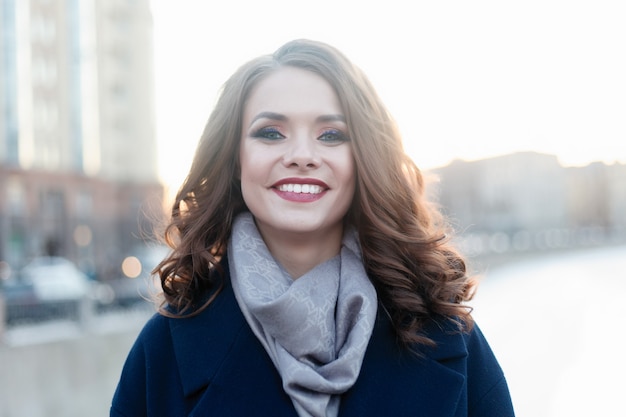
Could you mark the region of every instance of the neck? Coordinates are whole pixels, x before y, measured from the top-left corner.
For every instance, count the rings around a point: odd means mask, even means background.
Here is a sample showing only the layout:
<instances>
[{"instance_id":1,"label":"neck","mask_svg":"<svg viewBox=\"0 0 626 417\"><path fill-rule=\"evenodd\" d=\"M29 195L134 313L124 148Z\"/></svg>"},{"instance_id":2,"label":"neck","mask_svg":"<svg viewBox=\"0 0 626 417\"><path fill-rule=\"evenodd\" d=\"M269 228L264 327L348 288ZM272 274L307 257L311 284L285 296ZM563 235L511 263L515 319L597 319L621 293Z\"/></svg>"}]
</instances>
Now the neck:
<instances>
[{"instance_id":1,"label":"neck","mask_svg":"<svg viewBox=\"0 0 626 417\"><path fill-rule=\"evenodd\" d=\"M304 236L301 234L272 234L259 229L259 231L272 255L285 269L293 279L297 279L318 265L331 259L340 253L343 234L343 229L339 228L328 233L327 231L317 233L308 233Z\"/></svg>"}]
</instances>

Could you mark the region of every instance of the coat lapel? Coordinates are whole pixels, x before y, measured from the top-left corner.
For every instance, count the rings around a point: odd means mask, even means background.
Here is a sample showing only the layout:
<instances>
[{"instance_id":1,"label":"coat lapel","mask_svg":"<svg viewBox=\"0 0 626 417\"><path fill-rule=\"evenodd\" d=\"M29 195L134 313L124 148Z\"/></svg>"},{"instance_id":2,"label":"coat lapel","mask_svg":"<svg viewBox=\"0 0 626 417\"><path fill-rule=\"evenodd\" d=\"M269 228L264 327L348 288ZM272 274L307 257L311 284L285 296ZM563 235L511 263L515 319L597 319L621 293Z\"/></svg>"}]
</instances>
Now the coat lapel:
<instances>
[{"instance_id":1,"label":"coat lapel","mask_svg":"<svg viewBox=\"0 0 626 417\"><path fill-rule=\"evenodd\" d=\"M249 328L238 306L228 278L222 292L208 308L197 316L179 320L172 320L170 328L177 362L184 393L192 407L188 416L239 416L250 415L297 416L290 398L283 391L280 377L269 357L260 343Z\"/></svg>"},{"instance_id":2,"label":"coat lapel","mask_svg":"<svg viewBox=\"0 0 626 417\"><path fill-rule=\"evenodd\" d=\"M353 388L344 395L339 415L345 417L372 415L402 417L400 416L447 417L455 416L465 383L463 364L467 353L462 334L454 334L452 329L443 329L434 324L427 331L429 335L437 344L436 348L423 350L423 355L419 357L398 346L390 321L384 314L380 313L366 354L359 378Z\"/></svg>"}]
</instances>

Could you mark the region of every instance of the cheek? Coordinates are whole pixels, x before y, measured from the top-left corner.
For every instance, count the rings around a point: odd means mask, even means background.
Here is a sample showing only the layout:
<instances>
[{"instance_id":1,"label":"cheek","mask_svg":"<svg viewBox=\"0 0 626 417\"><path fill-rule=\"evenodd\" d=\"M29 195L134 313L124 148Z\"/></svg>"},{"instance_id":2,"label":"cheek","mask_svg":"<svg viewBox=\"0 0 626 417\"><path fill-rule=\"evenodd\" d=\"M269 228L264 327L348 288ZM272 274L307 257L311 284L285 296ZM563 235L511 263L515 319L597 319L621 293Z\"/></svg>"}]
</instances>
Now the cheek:
<instances>
[{"instance_id":1,"label":"cheek","mask_svg":"<svg viewBox=\"0 0 626 417\"><path fill-rule=\"evenodd\" d=\"M243 196L245 200L246 196L251 190L252 186L255 182L254 167L242 160L242 161L239 173L239 177L241 189Z\"/></svg>"},{"instance_id":2,"label":"cheek","mask_svg":"<svg viewBox=\"0 0 626 417\"><path fill-rule=\"evenodd\" d=\"M260 191L260 187L264 186L268 171L264 168L266 164L263 161L262 156L259 152L248 147L242 146L239 155L239 177L242 196L246 204L250 209L258 200Z\"/></svg>"},{"instance_id":3,"label":"cheek","mask_svg":"<svg viewBox=\"0 0 626 417\"><path fill-rule=\"evenodd\" d=\"M239 156L239 176L242 181L247 180L254 177L253 173L255 169L255 159L252 155L252 152L249 147L245 145L245 142L242 142L240 149Z\"/></svg>"},{"instance_id":4,"label":"cheek","mask_svg":"<svg viewBox=\"0 0 626 417\"><path fill-rule=\"evenodd\" d=\"M255 198L255 191L254 176L250 174L250 172L245 169L242 169L240 177L240 185L241 195L245 204L251 212L256 205L257 198Z\"/></svg>"},{"instance_id":5,"label":"cheek","mask_svg":"<svg viewBox=\"0 0 626 417\"><path fill-rule=\"evenodd\" d=\"M354 159L351 151L347 151L337 163L336 166L339 167L339 172L345 187L348 189L354 190L356 182L356 167Z\"/></svg>"}]
</instances>

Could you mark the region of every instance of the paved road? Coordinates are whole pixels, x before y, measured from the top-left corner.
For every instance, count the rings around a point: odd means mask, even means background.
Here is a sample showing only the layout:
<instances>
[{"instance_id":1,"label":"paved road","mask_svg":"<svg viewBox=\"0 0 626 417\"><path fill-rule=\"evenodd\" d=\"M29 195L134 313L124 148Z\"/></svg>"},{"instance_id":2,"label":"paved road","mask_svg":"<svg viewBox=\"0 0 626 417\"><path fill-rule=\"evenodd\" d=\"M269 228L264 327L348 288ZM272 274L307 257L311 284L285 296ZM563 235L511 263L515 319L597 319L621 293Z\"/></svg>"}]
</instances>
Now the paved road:
<instances>
[{"instance_id":1,"label":"paved road","mask_svg":"<svg viewBox=\"0 0 626 417\"><path fill-rule=\"evenodd\" d=\"M499 267L487 272L476 297L472 304L475 308L474 316L489 340L507 375L518 417L626 416L626 379L626 246L594 249L523 261Z\"/></svg>"}]
</instances>

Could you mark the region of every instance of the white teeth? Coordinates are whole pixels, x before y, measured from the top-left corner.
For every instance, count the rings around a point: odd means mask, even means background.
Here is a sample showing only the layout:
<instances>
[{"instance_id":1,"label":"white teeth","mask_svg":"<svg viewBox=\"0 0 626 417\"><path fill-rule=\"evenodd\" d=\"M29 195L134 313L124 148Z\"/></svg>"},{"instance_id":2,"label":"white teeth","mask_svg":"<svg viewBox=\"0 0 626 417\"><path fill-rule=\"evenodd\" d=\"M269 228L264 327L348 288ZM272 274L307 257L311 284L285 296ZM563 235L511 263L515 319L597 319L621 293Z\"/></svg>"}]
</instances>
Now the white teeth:
<instances>
[{"instance_id":1,"label":"white teeth","mask_svg":"<svg viewBox=\"0 0 626 417\"><path fill-rule=\"evenodd\" d=\"M279 191L288 192L299 193L318 194L322 192L322 187L318 185L312 184L283 184L278 187Z\"/></svg>"}]
</instances>

